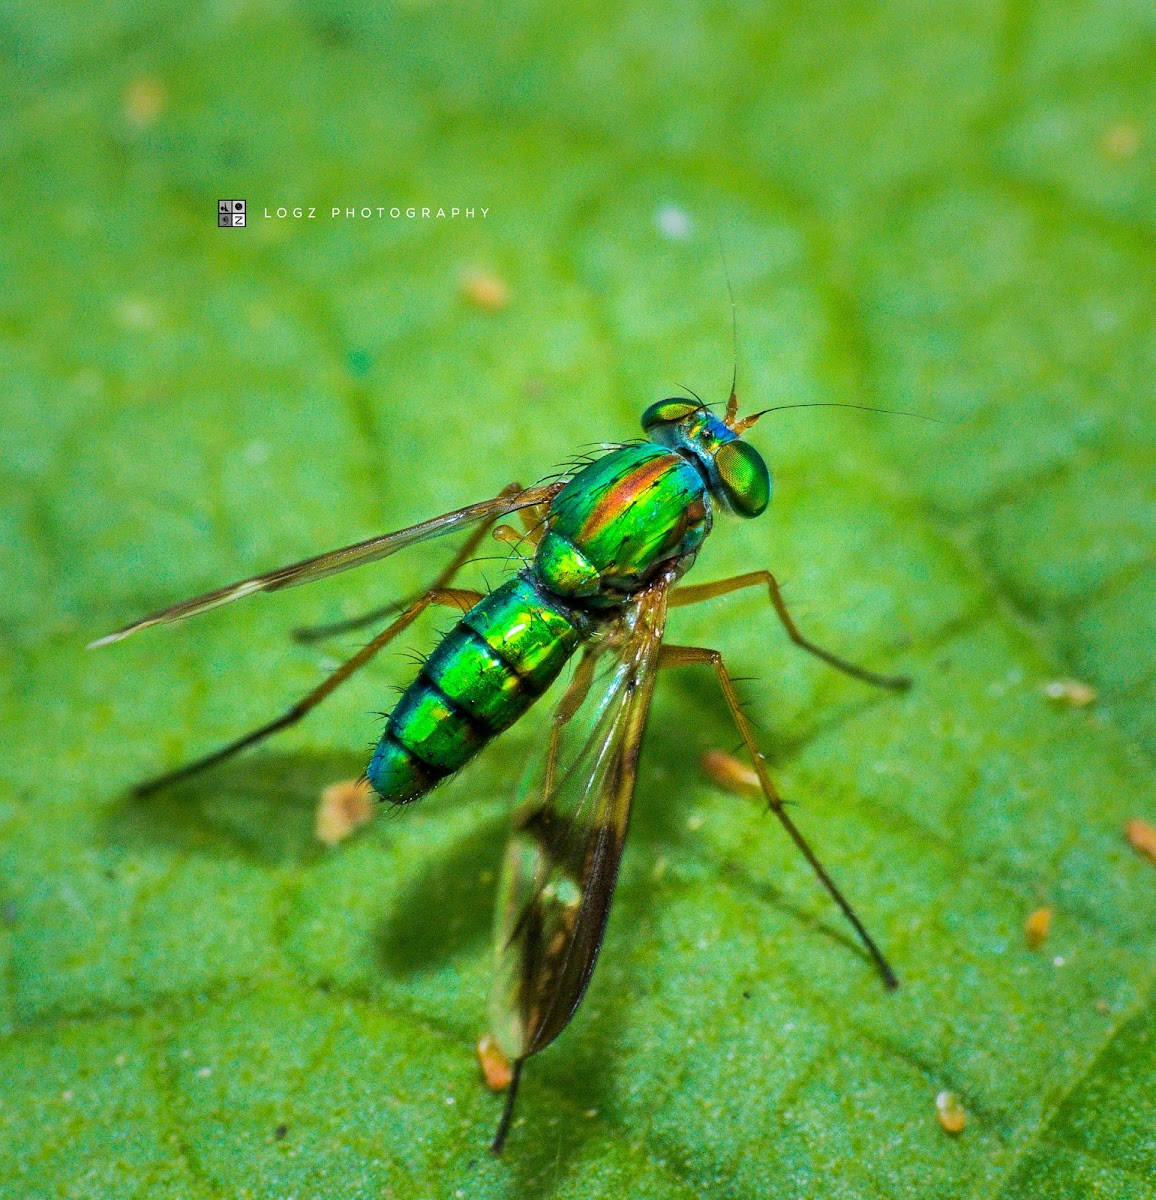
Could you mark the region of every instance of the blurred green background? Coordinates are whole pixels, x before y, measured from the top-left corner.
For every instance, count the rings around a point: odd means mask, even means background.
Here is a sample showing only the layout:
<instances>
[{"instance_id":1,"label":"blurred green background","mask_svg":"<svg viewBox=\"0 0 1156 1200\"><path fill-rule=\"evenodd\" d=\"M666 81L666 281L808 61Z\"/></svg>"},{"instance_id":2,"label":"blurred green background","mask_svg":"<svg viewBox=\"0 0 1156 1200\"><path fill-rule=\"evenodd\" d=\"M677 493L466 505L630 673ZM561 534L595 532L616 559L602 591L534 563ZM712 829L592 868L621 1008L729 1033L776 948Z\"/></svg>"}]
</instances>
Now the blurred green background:
<instances>
[{"instance_id":1,"label":"blurred green background","mask_svg":"<svg viewBox=\"0 0 1156 1200\"><path fill-rule=\"evenodd\" d=\"M150 4L91 1L0 9L0 650L0 1197L1144 1197L1156 1195L1155 869L1125 844L1125 819L1156 820L1153 157L1155 10L1140 0L932 3L597 5ZM427 579L445 551L430 547L322 585L248 603L88 655L83 644L140 613L246 574L413 521L549 473L589 442L635 437L642 407L685 386L722 400L732 369L727 265L738 311L740 393L748 407L830 400L920 411L943 423L825 409L767 416L752 436L773 467L777 495L761 521L720 522L694 578L770 565L806 631L838 652L918 679L907 697L879 696L793 651L755 594L675 614L670 635L725 651L798 819L890 954L906 986L886 995L807 871L766 816L705 780L698 755L735 742L710 679L676 671L659 686L617 906L591 994L565 1037L528 1068L516 1127L502 1162L485 1153L501 1103L480 1086L471 1046L484 1025L493 883L513 784L536 733L519 726L446 789L329 852L312 835L321 788L359 773L408 660L390 652L291 734L177 792L142 804L129 785L278 713L359 642L303 649L287 637L295 624L354 613ZM1047 700L1040 688L1071 676L1099 691L1082 710ZM970 1117L955 1139L937 1125L935 1096L957 1093ZM1043 947L1024 946L1023 919L1044 903L1057 914ZM217 200L247 199L247 228L217 229ZM473 218L389 218L409 206L478 210ZM413 635L428 650L444 619ZM496 556L474 578L502 578Z\"/></svg>"}]
</instances>

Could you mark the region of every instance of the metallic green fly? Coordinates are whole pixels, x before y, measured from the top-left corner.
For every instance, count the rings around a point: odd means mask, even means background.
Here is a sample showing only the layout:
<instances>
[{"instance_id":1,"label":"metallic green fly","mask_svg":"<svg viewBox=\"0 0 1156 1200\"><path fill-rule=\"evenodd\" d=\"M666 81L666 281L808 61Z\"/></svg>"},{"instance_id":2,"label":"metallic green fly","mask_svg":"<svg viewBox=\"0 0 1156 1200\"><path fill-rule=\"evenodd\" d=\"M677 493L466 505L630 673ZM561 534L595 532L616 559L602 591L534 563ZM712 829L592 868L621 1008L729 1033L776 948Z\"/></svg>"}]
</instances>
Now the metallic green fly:
<instances>
[{"instance_id":1,"label":"metallic green fly","mask_svg":"<svg viewBox=\"0 0 1156 1200\"><path fill-rule=\"evenodd\" d=\"M521 1066L555 1039L572 1019L590 980L602 941L626 835L643 735L659 669L695 665L713 670L768 805L852 925L890 987L897 981L879 949L811 849L777 793L719 651L663 643L668 611L750 587L763 588L793 643L866 683L902 691L909 681L875 674L820 648L798 632L771 572L760 570L705 584L678 586L711 529L715 509L753 519L768 507L772 483L763 458L742 436L762 413L740 419L733 387L722 418L696 399L672 398L650 405L641 419L647 439L612 447L562 480L527 488L512 484L492 499L214 591L139 620L92 645L116 641L148 626L181 619L252 594L295 586L389 556L404 547L470 527L470 536L428 589L404 602L351 621L303 632L314 638L394 617L372 640L283 716L199 760L140 786L143 795L201 770L296 722L435 604L456 609L463 615L422 666L389 717L366 774L383 801L407 805L455 773L542 697L572 659L575 664L554 708L540 761L515 812L499 888L496 941L497 975L489 1006L493 1039L512 1064L512 1079L492 1149L500 1153L510 1129ZM503 540L528 540L534 557L488 596L452 585L489 530ZM527 531L520 535L498 521L517 511Z\"/></svg>"}]
</instances>

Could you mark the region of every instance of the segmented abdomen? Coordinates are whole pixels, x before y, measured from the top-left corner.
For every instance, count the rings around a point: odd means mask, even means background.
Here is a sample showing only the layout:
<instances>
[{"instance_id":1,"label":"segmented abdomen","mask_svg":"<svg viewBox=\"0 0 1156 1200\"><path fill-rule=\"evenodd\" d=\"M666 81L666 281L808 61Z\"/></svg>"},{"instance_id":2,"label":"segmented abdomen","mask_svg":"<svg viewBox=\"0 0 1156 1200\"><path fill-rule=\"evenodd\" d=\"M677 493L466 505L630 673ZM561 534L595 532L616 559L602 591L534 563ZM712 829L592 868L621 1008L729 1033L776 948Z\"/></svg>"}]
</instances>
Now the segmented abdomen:
<instances>
[{"instance_id":1,"label":"segmented abdomen","mask_svg":"<svg viewBox=\"0 0 1156 1200\"><path fill-rule=\"evenodd\" d=\"M461 767L501 731L511 726L547 690L581 640L585 618L539 587L530 572L523 572L494 591L469 611L439 645L393 710L367 771L369 781L383 799L398 803L411 802Z\"/></svg>"}]
</instances>

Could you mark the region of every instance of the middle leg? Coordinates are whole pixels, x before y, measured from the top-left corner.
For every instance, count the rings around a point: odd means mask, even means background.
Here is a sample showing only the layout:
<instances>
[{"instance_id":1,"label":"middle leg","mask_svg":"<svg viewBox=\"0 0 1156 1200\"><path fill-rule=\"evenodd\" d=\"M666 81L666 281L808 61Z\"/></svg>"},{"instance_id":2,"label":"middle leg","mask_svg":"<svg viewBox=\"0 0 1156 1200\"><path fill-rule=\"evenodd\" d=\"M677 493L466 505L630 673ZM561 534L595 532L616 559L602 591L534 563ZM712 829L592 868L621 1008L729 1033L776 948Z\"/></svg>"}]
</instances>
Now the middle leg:
<instances>
[{"instance_id":1,"label":"middle leg","mask_svg":"<svg viewBox=\"0 0 1156 1200\"><path fill-rule=\"evenodd\" d=\"M326 639L354 631L406 610L429 589L424 590L354 617L323 624L294 629L291 636L298 642L309 643ZM489 530L499 518L493 517L482 522L472 533L430 586L435 589L449 587L457 574L473 555ZM504 488L500 495L512 495L524 490L516 481ZM537 505L530 512L538 512Z\"/></svg>"}]
</instances>

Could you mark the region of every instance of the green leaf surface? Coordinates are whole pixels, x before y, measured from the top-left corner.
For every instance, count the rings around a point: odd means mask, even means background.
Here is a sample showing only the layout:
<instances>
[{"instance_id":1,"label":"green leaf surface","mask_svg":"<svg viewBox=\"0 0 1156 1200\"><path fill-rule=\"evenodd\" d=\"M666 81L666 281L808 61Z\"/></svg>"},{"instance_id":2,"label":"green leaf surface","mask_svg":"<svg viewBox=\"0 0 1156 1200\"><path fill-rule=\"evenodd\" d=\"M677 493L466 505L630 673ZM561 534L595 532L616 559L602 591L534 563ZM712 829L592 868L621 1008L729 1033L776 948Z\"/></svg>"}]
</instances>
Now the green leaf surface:
<instances>
[{"instance_id":1,"label":"green leaf surface","mask_svg":"<svg viewBox=\"0 0 1156 1200\"><path fill-rule=\"evenodd\" d=\"M9 4L0 15L0 653L0 1197L433 1197L1156 1197L1156 870L1124 842L1126 819L1156 820L1156 491L1153 8L1136 0L744 6L334 5ZM500 1162L485 1151L502 1102L481 1086L471 1047L484 1026L494 882L514 783L538 736L528 720L437 794L328 851L312 835L320 790L362 771L381 710L412 667L399 648L265 748L154 801L132 800L130 785L278 714L360 643L300 647L293 626L355 613L428 581L445 554L435 546L302 590L261 598L88 655L84 643L143 612L250 573L402 525L547 474L592 441L633 438L643 406L684 386L723 399L732 361L724 255L738 312L741 396L750 407L829 401L920 411L941 423L830 410L781 412L751 433L773 468L776 498L758 522L719 521L693 579L771 566L804 630L842 654L917 678L907 696L878 695L792 649L761 597L745 593L672 615L672 638L720 647L733 667L795 816L895 963L904 987L886 994L813 877L766 814L708 783L698 755L737 742L710 677L673 671L658 688L616 908L591 992L569 1031L527 1069L518 1125ZM471 269L495 273L511 290L499 312L468 302L460 282ZM1067 676L1099 690L1090 708L1056 706L1040 689ZM961 1097L969 1122L956 1138L936 1123L935 1095L946 1088ZM1023 919L1043 903L1057 912L1045 945L1027 949ZM248 228L214 228L217 199L247 198ZM389 218L392 207L474 208L473 218ZM429 620L411 638L427 651L446 621ZM472 575L493 583L506 567L496 556ZM262 215L314 205L314 220Z\"/></svg>"}]
</instances>

